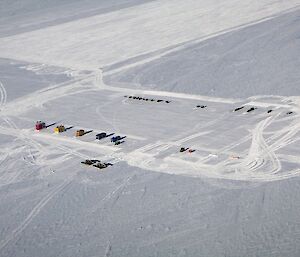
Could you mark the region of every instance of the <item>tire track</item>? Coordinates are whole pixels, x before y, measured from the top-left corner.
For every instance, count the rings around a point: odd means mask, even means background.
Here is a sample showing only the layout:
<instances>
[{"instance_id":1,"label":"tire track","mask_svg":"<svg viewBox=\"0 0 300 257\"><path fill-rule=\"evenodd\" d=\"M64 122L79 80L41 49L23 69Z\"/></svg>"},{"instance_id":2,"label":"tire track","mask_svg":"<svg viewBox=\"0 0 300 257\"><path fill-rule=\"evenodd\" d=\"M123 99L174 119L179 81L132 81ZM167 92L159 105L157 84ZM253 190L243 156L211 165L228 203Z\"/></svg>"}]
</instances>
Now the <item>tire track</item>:
<instances>
[{"instance_id":1,"label":"tire track","mask_svg":"<svg viewBox=\"0 0 300 257\"><path fill-rule=\"evenodd\" d=\"M100 209L104 204L108 203L109 200L113 200L112 203L111 207L113 207L119 199L121 191L122 192L129 184L130 186L130 181L138 174L136 173L133 174L127 177L118 185L115 188L109 192L100 200L99 205L95 206L96 207L92 210L90 210L88 215L92 215ZM115 195L116 195L116 199L112 199Z\"/></svg>"},{"instance_id":2,"label":"tire track","mask_svg":"<svg viewBox=\"0 0 300 257\"><path fill-rule=\"evenodd\" d=\"M268 127L274 118L275 117L268 117L268 118L258 123L258 124L252 133L252 142L247 156L245 160L240 164L239 171L243 171L246 170L252 173L266 166L268 161L271 162L272 167L270 171L264 170L263 175L268 175L275 174L281 170L281 163L274 152L272 148L268 146L263 136L263 133L266 127Z\"/></svg>"},{"instance_id":3,"label":"tire track","mask_svg":"<svg viewBox=\"0 0 300 257\"><path fill-rule=\"evenodd\" d=\"M90 82L93 76L94 75L87 75L89 76L84 76L65 82L48 87L34 92L19 98L7 104L5 108L5 114L12 115L16 116L23 113L33 107L38 106L50 101L55 100L64 96L75 94L84 91L95 90L95 85L88 86L82 82Z\"/></svg>"},{"instance_id":4,"label":"tire track","mask_svg":"<svg viewBox=\"0 0 300 257\"><path fill-rule=\"evenodd\" d=\"M1 108L5 106L7 101L7 93L5 88L1 81L0 82L0 95L1 93L0 102L0 110L1 112Z\"/></svg>"},{"instance_id":5,"label":"tire track","mask_svg":"<svg viewBox=\"0 0 300 257\"><path fill-rule=\"evenodd\" d=\"M200 132L186 136L186 137L176 140L172 142L168 141L166 142L160 141L160 140L155 143L152 143L135 150L134 152L144 152L151 151L155 149L156 151L155 155L157 155L167 150L175 145L179 145L178 146L191 140L197 138L206 134L210 132L211 131L202 131L204 132ZM227 114L223 114L220 118L213 120L210 121L199 127L197 127L197 130L202 129L208 128L216 123L221 121L227 117Z\"/></svg>"},{"instance_id":6,"label":"tire track","mask_svg":"<svg viewBox=\"0 0 300 257\"><path fill-rule=\"evenodd\" d=\"M12 231L12 233L5 239L0 242L0 251L2 251L10 242L18 237L28 226L32 221L41 211L54 197L69 185L73 182L71 181L66 181L61 184L55 187L51 190L49 194L42 198L38 203L31 211L20 225Z\"/></svg>"}]
</instances>

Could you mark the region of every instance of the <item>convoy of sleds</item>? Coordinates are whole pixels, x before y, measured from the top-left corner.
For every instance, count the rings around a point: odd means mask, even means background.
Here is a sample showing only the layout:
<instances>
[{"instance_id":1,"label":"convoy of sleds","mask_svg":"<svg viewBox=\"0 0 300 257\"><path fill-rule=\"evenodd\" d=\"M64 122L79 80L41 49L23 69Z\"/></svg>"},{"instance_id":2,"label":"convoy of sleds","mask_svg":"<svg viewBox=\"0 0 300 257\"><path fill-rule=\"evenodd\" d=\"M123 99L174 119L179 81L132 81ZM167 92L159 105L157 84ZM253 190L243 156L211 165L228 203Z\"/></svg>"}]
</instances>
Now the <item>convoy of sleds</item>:
<instances>
[{"instance_id":1,"label":"convoy of sleds","mask_svg":"<svg viewBox=\"0 0 300 257\"><path fill-rule=\"evenodd\" d=\"M121 136L113 134L115 133L107 134L106 132L96 133L95 138L97 140L101 140L105 138L111 137L109 141L115 145L119 145L125 142L124 140L127 136ZM113 165L110 163L103 163L99 160L91 160L87 159L87 160L80 162L83 164L94 167L99 169L103 169ZM123 96L130 99L147 101L160 103L161 102L169 103L172 101L167 100L155 99L151 99L142 97L132 96ZM47 124L42 121L37 121L35 125L36 131L40 131L53 126L57 123ZM73 126L69 127L66 127L62 124L61 124L54 127L54 133L59 134L73 128ZM81 137L87 134L92 132L94 130L89 130L87 131L83 129L79 129L75 131L75 137ZM182 153L186 152L187 153L192 153L196 151L196 150L189 147L180 147L179 152ZM248 108L245 113L249 113L254 111L259 108L253 106ZM241 106L234 109L233 112L237 112L241 110L245 110L245 106ZM204 109L207 108L207 105L196 105L196 108ZM285 115L290 115L294 113L292 111L288 111ZM238 159L241 157L235 156L230 159ZM274 112L270 108L267 112L268 113Z\"/></svg>"}]
</instances>

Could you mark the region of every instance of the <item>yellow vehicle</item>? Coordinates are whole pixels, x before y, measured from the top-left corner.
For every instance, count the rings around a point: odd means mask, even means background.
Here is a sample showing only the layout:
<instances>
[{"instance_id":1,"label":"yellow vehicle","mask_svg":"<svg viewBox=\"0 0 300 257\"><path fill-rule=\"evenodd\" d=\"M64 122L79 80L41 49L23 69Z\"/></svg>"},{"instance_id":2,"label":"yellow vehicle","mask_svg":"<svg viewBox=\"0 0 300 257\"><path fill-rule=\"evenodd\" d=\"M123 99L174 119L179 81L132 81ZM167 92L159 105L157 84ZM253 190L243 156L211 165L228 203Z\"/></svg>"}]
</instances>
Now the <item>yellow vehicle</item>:
<instances>
[{"instance_id":1,"label":"yellow vehicle","mask_svg":"<svg viewBox=\"0 0 300 257\"><path fill-rule=\"evenodd\" d=\"M77 130L75 135L77 136L75 137L79 137L84 135L85 133L86 132L82 129L78 130Z\"/></svg>"},{"instance_id":2,"label":"yellow vehicle","mask_svg":"<svg viewBox=\"0 0 300 257\"><path fill-rule=\"evenodd\" d=\"M54 132L58 134L59 133L64 132L66 130L64 126L62 125L60 125L54 128Z\"/></svg>"}]
</instances>

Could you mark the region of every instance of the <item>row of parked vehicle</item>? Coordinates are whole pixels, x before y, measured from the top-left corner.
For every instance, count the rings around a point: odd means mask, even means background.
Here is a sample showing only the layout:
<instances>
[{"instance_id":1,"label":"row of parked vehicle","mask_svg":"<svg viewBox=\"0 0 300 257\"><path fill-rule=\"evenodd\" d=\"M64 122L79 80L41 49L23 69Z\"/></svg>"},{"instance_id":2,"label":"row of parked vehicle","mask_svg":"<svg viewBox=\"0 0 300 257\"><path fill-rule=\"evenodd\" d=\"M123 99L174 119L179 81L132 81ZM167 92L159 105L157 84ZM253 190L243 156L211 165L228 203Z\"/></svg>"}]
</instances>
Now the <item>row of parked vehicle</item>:
<instances>
[{"instance_id":1,"label":"row of parked vehicle","mask_svg":"<svg viewBox=\"0 0 300 257\"><path fill-rule=\"evenodd\" d=\"M116 145L118 145L125 142L126 141L122 140L126 138L126 136L118 136L120 135L114 136L114 133L107 134L106 132L103 132L96 134L96 139L99 140L112 136L110 141ZM42 121L37 121L35 125L35 129L38 131L56 125L56 123L46 125L46 123ZM54 128L54 132L58 134L66 131L69 129L73 128L74 127L70 127L66 128L64 125L59 125ZM91 130L89 130L87 131L83 129L78 129L80 130L76 130L75 135L77 137L81 137L93 131Z\"/></svg>"},{"instance_id":2,"label":"row of parked vehicle","mask_svg":"<svg viewBox=\"0 0 300 257\"><path fill-rule=\"evenodd\" d=\"M123 97L135 100L139 100L152 102L163 103L169 103L172 101L167 100L148 98L141 97L137 96L128 96L126 95Z\"/></svg>"},{"instance_id":3,"label":"row of parked vehicle","mask_svg":"<svg viewBox=\"0 0 300 257\"><path fill-rule=\"evenodd\" d=\"M101 132L101 133L96 134L96 140L101 140L105 138L111 137L110 140L114 145L118 145L124 143L124 138L125 140L126 136L114 135L114 133L109 134L105 132ZM103 169L113 165L114 164L108 163L104 163L99 160L92 160L88 159L80 163L90 166L92 166L99 169ZM47 126L46 122L41 121L37 121L35 125L35 129L38 131L48 128L52 126L56 125L56 123L48 124ZM60 124L62 125L58 125L54 128L54 132L58 134L66 131L67 130L72 128L73 127L66 128L64 125ZM75 131L75 136L78 137L84 136L86 134L92 132L92 130L85 131L84 129L79 129Z\"/></svg>"},{"instance_id":4,"label":"row of parked vehicle","mask_svg":"<svg viewBox=\"0 0 300 257\"><path fill-rule=\"evenodd\" d=\"M236 112L245 108L245 106L241 106L236 108L232 111ZM248 113L253 111L257 109L257 107L252 107L248 109L247 110L246 112ZM287 115L293 114L293 112L291 111L286 112ZM269 113L274 112L272 111L274 110L270 109L266 112Z\"/></svg>"}]
</instances>

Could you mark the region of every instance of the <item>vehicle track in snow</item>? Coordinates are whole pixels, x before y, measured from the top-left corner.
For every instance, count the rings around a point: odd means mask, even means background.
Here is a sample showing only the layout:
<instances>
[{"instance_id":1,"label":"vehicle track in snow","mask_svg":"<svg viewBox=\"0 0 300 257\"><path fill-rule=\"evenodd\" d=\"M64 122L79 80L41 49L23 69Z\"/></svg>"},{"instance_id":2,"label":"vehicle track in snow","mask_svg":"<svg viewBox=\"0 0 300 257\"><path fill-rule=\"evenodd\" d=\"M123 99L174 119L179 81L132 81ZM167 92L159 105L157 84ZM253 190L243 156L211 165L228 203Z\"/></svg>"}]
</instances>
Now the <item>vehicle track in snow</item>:
<instances>
[{"instance_id":1,"label":"vehicle track in snow","mask_svg":"<svg viewBox=\"0 0 300 257\"><path fill-rule=\"evenodd\" d=\"M244 172L245 168L249 172L253 173L263 169L260 173L265 174L274 174L281 170L281 164L279 160L271 147L268 146L264 139L263 134L265 128L269 126L274 118L271 116L260 122L253 131L252 142L247 156L241 164L241 171ZM267 162L271 162L271 167L268 171L265 166Z\"/></svg>"},{"instance_id":2,"label":"vehicle track in snow","mask_svg":"<svg viewBox=\"0 0 300 257\"><path fill-rule=\"evenodd\" d=\"M154 152L153 156L156 156L166 151L172 147L176 146L180 147L183 144L187 143L187 142L200 137L206 134L210 133L210 131L200 131L202 132L197 132L193 134L188 135L179 139L171 141L170 140L166 141L162 141L160 140L154 143L149 144L139 148L134 151L135 152L147 153L152 151L155 150L155 154ZM195 125L197 126L197 130L201 130L206 129L212 126L225 119L228 116L224 113L220 118L209 121L200 126L198 126L199 124Z\"/></svg>"},{"instance_id":3,"label":"vehicle track in snow","mask_svg":"<svg viewBox=\"0 0 300 257\"><path fill-rule=\"evenodd\" d=\"M4 107L7 101L7 93L5 88L1 81L0 82L0 95L1 93L0 100L0 112L2 108L3 107Z\"/></svg>"},{"instance_id":4,"label":"vehicle track in snow","mask_svg":"<svg viewBox=\"0 0 300 257\"><path fill-rule=\"evenodd\" d=\"M94 90L97 88L94 83L89 86L85 84L91 82L94 77L94 73L90 75L80 76L69 81L50 86L34 92L30 94L26 95L6 104L4 109L2 105L2 113L8 116L17 116L29 110L34 107L39 106L50 101L70 95L88 91L89 90ZM4 86L1 87L5 90Z\"/></svg>"},{"instance_id":5,"label":"vehicle track in snow","mask_svg":"<svg viewBox=\"0 0 300 257\"><path fill-rule=\"evenodd\" d=\"M34 207L29 213L20 225L15 228L6 238L0 241L0 252L12 241L16 239L30 224L33 220L43 209L52 199L69 185L73 182L71 181L64 181L64 182L56 186L37 203Z\"/></svg>"},{"instance_id":6,"label":"vehicle track in snow","mask_svg":"<svg viewBox=\"0 0 300 257\"><path fill-rule=\"evenodd\" d=\"M9 134L14 136L21 140L25 144L30 146L37 150L38 152L42 152L45 153L44 148L37 140L32 139L32 137L25 133L9 118L5 115L0 113L2 119L4 120L11 130ZM56 145L56 147L65 153L70 153L68 154L74 155L81 158L88 158L88 156L79 153L69 148L62 145ZM0 108L5 106L7 99L7 94L4 85L3 85L0 80ZM57 85L41 90L39 93L52 91L53 90L57 89ZM0 126L0 131L2 127L3 128L4 127ZM69 83L66 84L69 85ZM2 159L1 162L3 161Z\"/></svg>"},{"instance_id":7,"label":"vehicle track in snow","mask_svg":"<svg viewBox=\"0 0 300 257\"><path fill-rule=\"evenodd\" d=\"M19 131L15 136L21 140L26 144L28 144L35 148L38 151L43 147L38 143L25 136L21 129L19 129L17 125L9 118L5 114L0 112L0 116L3 120L9 127L15 129ZM0 95L1 93L0 102L0 108L5 106L7 101L7 95L6 90L3 84L0 80ZM2 127L1 125L0 128Z\"/></svg>"},{"instance_id":8,"label":"vehicle track in snow","mask_svg":"<svg viewBox=\"0 0 300 257\"><path fill-rule=\"evenodd\" d=\"M299 121L296 121L277 131L273 132L271 137L264 139L263 135L266 128L273 122L277 122L276 119L280 114L280 113L275 116L270 117L260 122L252 132L252 143L245 160L241 159L239 163L232 165L232 161L227 160L219 164L219 169L223 167L227 169L234 169L237 173L233 175L242 179L247 179L247 177L252 180L265 180L267 181L278 180L299 175L300 169L296 169L289 171L282 171L281 161L274 152L299 140L300 138L295 136L299 131Z\"/></svg>"}]
</instances>

